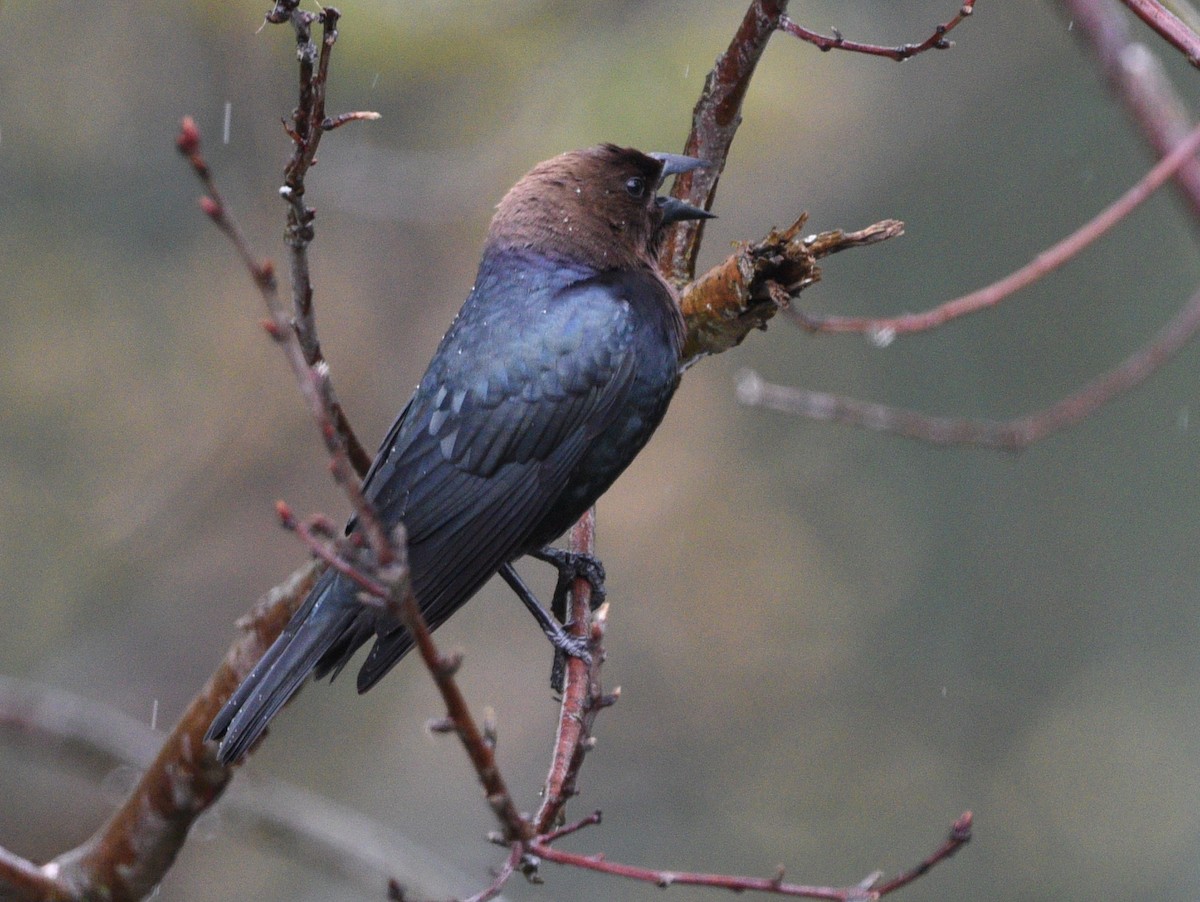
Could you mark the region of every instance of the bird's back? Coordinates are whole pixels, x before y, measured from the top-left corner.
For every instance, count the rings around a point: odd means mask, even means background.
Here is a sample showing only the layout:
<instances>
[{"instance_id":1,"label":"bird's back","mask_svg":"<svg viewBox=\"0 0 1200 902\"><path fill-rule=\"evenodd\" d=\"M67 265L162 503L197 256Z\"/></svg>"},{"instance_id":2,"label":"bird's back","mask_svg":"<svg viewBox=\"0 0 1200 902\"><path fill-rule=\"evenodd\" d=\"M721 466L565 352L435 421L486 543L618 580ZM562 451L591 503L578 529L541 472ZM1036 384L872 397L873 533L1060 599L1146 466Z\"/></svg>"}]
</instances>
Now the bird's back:
<instances>
[{"instance_id":1,"label":"bird's back","mask_svg":"<svg viewBox=\"0 0 1200 902\"><path fill-rule=\"evenodd\" d=\"M555 539L603 493L636 455L660 421L678 380L679 314L668 289L653 270L600 273L525 250L507 249L486 254L470 297L443 340L415 394L383 444L385 449L365 481L366 493L386 523L405 523L413 587L426 617L435 627L469 599L502 565ZM360 691L370 687L408 650L408 637L394 624L382 624L380 638L359 675Z\"/></svg>"}]
</instances>

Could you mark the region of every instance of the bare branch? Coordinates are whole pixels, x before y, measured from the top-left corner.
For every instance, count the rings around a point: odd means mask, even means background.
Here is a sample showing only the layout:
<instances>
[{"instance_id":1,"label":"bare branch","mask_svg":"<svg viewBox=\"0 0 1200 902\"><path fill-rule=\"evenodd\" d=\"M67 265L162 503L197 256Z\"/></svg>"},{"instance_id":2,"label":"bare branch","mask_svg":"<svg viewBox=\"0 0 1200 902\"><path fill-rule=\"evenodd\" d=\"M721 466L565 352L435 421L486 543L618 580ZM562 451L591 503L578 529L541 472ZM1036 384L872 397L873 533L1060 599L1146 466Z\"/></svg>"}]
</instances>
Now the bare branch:
<instances>
[{"instance_id":1,"label":"bare branch","mask_svg":"<svg viewBox=\"0 0 1200 902\"><path fill-rule=\"evenodd\" d=\"M378 113L364 111L328 118L325 112L326 89L330 59L337 35L338 10L325 6L320 13L301 12L293 8L287 18L295 28L300 68L300 98L287 131L293 142L293 155L285 169L285 180L279 192L288 205L288 219L285 231L285 242L290 249L293 316L290 325L297 337L307 366L328 374L329 370L318 338L307 249L314 237L313 222L317 212L305 204L305 176L315 161L322 134L348 122L379 119ZM360 478L370 466L371 455L357 439L334 392L330 381L327 388L330 416L345 448L345 453ZM321 24L322 34L319 51L312 41L311 27L314 22Z\"/></svg>"},{"instance_id":2,"label":"bare branch","mask_svg":"<svg viewBox=\"0 0 1200 902\"><path fill-rule=\"evenodd\" d=\"M609 861L603 855L566 852L554 848L540 838L529 845L529 854L545 860L656 885L661 888L683 885L724 889L736 892L754 892L778 896L847 902L867 902L880 899L927 873L931 868L950 857L971 839L972 815L967 811L956 820L946 841L932 854L915 867L879 886L880 873L875 873L850 887L829 887L794 884L785 881L782 869L774 876L767 878L692 872L680 872L646 868Z\"/></svg>"},{"instance_id":3,"label":"bare branch","mask_svg":"<svg viewBox=\"0 0 1200 902\"><path fill-rule=\"evenodd\" d=\"M685 144L684 153L708 161L708 167L677 176L671 195L707 210L712 208L718 182L735 135L741 123L741 108L752 77L768 41L786 11L788 0L752 0L740 26L726 51L719 57L707 77L700 97L694 107L691 132ZM678 224L669 232L659 255L660 266L670 279L680 285L694 277L696 261L704 231L704 220L693 220Z\"/></svg>"},{"instance_id":4,"label":"bare branch","mask_svg":"<svg viewBox=\"0 0 1200 902\"><path fill-rule=\"evenodd\" d=\"M994 306L1021 289L1033 284L1077 255L1119 223L1184 166L1192 162L1200 143L1200 127L1197 127L1165 157L1115 202L1063 240L1038 254L1029 264L990 285L924 312L893 317L849 317L812 314L792 308L790 313L802 327L811 332L855 332L892 337L932 329L959 317Z\"/></svg>"},{"instance_id":5,"label":"bare branch","mask_svg":"<svg viewBox=\"0 0 1200 902\"><path fill-rule=\"evenodd\" d=\"M1145 138L1159 156L1164 156L1183 140L1192 127L1191 116L1187 106L1171 84L1159 59L1144 44L1134 41L1130 35L1127 20L1115 0L1058 0L1073 24L1072 32L1083 39L1103 69L1111 88L1134 118ZM1176 182L1190 206L1193 216L1200 217L1200 161L1192 160L1182 167L1176 177Z\"/></svg>"},{"instance_id":6,"label":"bare branch","mask_svg":"<svg viewBox=\"0 0 1200 902\"><path fill-rule=\"evenodd\" d=\"M1039 412L1008 420L995 420L939 417L826 393L768 383L749 370L738 380L738 399L749 406L761 406L814 419L840 422L942 445L973 445L1017 452L1057 431L1080 422L1108 402L1144 381L1184 346L1200 328L1200 291L1196 292L1180 312L1149 342L1120 364L1081 389Z\"/></svg>"},{"instance_id":7,"label":"bare branch","mask_svg":"<svg viewBox=\"0 0 1200 902\"><path fill-rule=\"evenodd\" d=\"M574 636L589 637L592 652L590 664L582 659L571 657L566 661L566 676L551 763L543 793L543 801L533 820L534 832L544 834L561 820L566 803L576 792L579 771L591 746L591 731L596 715L615 700L615 696L604 696L600 680L600 670L604 659L603 640L608 606L602 606L594 614L591 610L591 588L586 579L575 579L571 588L567 629ZM593 555L595 548L595 509L591 508L572 528L568 542L569 552Z\"/></svg>"},{"instance_id":8,"label":"bare branch","mask_svg":"<svg viewBox=\"0 0 1200 902\"><path fill-rule=\"evenodd\" d=\"M838 50L885 57L901 62L928 51L948 49L954 45L945 36L974 12L975 0L964 0L957 14L946 22L936 26L930 36L920 43L888 47L846 40L838 30L833 29L833 37L826 37L801 26L785 14L780 21L779 28L792 36L813 44L823 51Z\"/></svg>"},{"instance_id":9,"label":"bare branch","mask_svg":"<svg viewBox=\"0 0 1200 902\"><path fill-rule=\"evenodd\" d=\"M33 876L27 864L9 853L0 852L0 885L20 887L24 898L44 900L98 898L126 902L143 898L160 882L174 860L197 816L218 800L233 771L218 764L203 736L221 705L278 634L311 586L317 569L311 563L263 597L240 623L243 634L231 647L221 665L190 704L127 799L97 832L80 846L63 854L38 870L49 878L40 888L28 880Z\"/></svg>"},{"instance_id":10,"label":"bare branch","mask_svg":"<svg viewBox=\"0 0 1200 902\"><path fill-rule=\"evenodd\" d=\"M1156 0L1121 0L1127 7L1169 43L1182 52L1190 64L1200 68L1200 36Z\"/></svg>"},{"instance_id":11,"label":"bare branch","mask_svg":"<svg viewBox=\"0 0 1200 902\"><path fill-rule=\"evenodd\" d=\"M382 565L389 563L391 555L389 540L373 509L363 496L356 473L357 469L348 456L346 438L353 435L338 428L337 405L327 367L323 361L310 366L305 356L297 334L280 301L273 265L268 261L259 262L232 214L222 199L210 168L201 155L201 139L194 122L188 116L183 122L177 144L208 193L202 206L209 217L230 240L246 265L267 309L269 319L265 325L267 333L283 350L325 443L333 476L349 499L364 533Z\"/></svg>"}]
</instances>

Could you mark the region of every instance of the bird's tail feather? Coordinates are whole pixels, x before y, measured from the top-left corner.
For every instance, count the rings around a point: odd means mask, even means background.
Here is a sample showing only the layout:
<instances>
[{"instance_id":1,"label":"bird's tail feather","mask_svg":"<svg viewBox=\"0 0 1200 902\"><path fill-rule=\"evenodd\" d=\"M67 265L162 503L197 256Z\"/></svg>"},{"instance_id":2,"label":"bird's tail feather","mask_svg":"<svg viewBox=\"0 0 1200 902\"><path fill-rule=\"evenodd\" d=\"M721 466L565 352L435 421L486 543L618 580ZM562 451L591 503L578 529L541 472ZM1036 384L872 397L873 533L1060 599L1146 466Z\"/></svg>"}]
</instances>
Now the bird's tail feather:
<instances>
[{"instance_id":1,"label":"bird's tail feather","mask_svg":"<svg viewBox=\"0 0 1200 902\"><path fill-rule=\"evenodd\" d=\"M326 654L353 631L360 612L352 591L342 591L341 581L331 571L320 581L280 635L221 710L210 726L205 739L221 741L217 756L221 763L228 764L236 760L259 739L271 720L296 692ZM344 654L347 659L365 640L365 636Z\"/></svg>"}]
</instances>

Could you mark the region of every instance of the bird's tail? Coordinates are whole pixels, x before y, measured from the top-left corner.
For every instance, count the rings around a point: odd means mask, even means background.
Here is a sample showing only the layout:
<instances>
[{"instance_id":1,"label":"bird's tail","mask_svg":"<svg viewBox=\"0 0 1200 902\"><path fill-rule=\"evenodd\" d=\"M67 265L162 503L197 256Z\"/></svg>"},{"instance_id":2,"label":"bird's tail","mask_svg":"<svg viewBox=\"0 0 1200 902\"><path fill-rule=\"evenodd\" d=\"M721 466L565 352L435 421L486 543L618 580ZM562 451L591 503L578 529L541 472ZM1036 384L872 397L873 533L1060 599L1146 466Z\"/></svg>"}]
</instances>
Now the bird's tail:
<instances>
[{"instance_id":1,"label":"bird's tail","mask_svg":"<svg viewBox=\"0 0 1200 902\"><path fill-rule=\"evenodd\" d=\"M292 617L287 626L216 716L206 735L206 740L221 740L217 758L223 765L235 761L258 740L274 716L298 690L308 675L316 669L322 674L332 669L336 671L374 631L362 621L362 607L355 600L353 591L334 571L327 571L314 587L305 602Z\"/></svg>"}]
</instances>

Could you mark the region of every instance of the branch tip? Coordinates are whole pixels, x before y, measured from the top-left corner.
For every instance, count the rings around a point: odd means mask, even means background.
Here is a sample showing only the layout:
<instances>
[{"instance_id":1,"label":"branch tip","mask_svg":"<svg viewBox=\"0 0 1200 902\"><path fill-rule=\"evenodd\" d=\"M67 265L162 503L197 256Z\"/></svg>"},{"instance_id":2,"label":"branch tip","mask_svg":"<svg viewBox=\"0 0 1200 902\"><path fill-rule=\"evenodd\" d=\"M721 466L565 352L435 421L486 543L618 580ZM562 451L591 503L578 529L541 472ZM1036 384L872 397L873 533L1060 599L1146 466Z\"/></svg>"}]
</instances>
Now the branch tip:
<instances>
[{"instance_id":1,"label":"branch tip","mask_svg":"<svg viewBox=\"0 0 1200 902\"><path fill-rule=\"evenodd\" d=\"M179 133L176 139L176 145L178 149L184 156L191 157L199 151L200 143L200 133L195 121L190 115L185 115L182 119Z\"/></svg>"}]
</instances>

